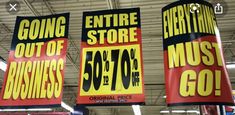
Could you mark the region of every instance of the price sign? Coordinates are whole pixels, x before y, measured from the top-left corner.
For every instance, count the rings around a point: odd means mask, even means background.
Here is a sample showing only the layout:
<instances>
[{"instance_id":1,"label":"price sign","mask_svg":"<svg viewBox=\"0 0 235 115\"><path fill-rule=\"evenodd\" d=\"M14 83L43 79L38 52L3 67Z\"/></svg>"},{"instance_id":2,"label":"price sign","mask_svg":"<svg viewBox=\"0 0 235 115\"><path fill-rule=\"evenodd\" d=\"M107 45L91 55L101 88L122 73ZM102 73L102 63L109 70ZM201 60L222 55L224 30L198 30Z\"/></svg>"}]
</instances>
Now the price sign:
<instances>
[{"instance_id":1,"label":"price sign","mask_svg":"<svg viewBox=\"0 0 235 115\"><path fill-rule=\"evenodd\" d=\"M79 94L77 100L77 104L107 104L122 103L126 104L133 103L144 103L143 80L142 50L141 41L140 16L138 7L133 9L110 10L102 11L88 12L84 12L83 17L83 27L81 49L81 62L80 69Z\"/></svg>"}]
</instances>

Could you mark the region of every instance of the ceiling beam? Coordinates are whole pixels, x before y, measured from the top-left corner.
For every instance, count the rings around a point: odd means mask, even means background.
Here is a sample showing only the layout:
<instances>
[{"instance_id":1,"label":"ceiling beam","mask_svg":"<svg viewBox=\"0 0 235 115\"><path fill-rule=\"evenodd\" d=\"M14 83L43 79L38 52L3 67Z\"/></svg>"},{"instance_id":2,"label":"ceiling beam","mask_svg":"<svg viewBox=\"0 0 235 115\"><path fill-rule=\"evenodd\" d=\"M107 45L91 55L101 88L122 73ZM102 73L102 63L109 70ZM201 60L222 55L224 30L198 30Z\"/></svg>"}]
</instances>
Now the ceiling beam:
<instances>
[{"instance_id":1,"label":"ceiling beam","mask_svg":"<svg viewBox=\"0 0 235 115\"><path fill-rule=\"evenodd\" d=\"M231 40L230 39L231 42L229 42L231 44L226 44L225 48L224 46L224 52L223 50L224 54L225 54L228 49L232 55L231 57L232 59L234 55L235 56L233 53L233 48L230 48L234 42L233 43L232 41L234 41L235 39L235 31L232 35Z\"/></svg>"},{"instance_id":2,"label":"ceiling beam","mask_svg":"<svg viewBox=\"0 0 235 115\"><path fill-rule=\"evenodd\" d=\"M23 0L23 2L28 8L35 16L40 16L40 14L31 3L27 0Z\"/></svg>"},{"instance_id":3,"label":"ceiling beam","mask_svg":"<svg viewBox=\"0 0 235 115\"><path fill-rule=\"evenodd\" d=\"M6 32L11 33L13 32L5 25L5 24L0 21L0 24L1 26Z\"/></svg>"},{"instance_id":4,"label":"ceiling beam","mask_svg":"<svg viewBox=\"0 0 235 115\"><path fill-rule=\"evenodd\" d=\"M80 51L77 47L74 41L70 35L69 36L69 41L71 45L75 48L77 53L75 54L77 55L75 58L75 59L72 57L70 53L66 53L68 54L67 57L76 69L77 71L79 68L79 67L77 64L76 66L77 58L76 58L78 55L79 57L79 51ZM52 14L56 14L56 13L53 9L50 4L47 0L43 0L44 3L50 12Z\"/></svg>"},{"instance_id":5,"label":"ceiling beam","mask_svg":"<svg viewBox=\"0 0 235 115\"><path fill-rule=\"evenodd\" d=\"M4 25L4 23L0 21L0 28L3 28L7 33L12 34L13 33L6 25L5 23ZM0 47L7 52L9 52L9 50L2 45L0 43ZM3 37L0 41L0 42L4 40L6 37L1 36ZM4 31L4 33L5 33L5 32Z\"/></svg>"},{"instance_id":6,"label":"ceiling beam","mask_svg":"<svg viewBox=\"0 0 235 115\"><path fill-rule=\"evenodd\" d=\"M119 7L119 1L117 0L106 0L107 2L108 8L111 9L118 9Z\"/></svg>"},{"instance_id":7,"label":"ceiling beam","mask_svg":"<svg viewBox=\"0 0 235 115\"><path fill-rule=\"evenodd\" d=\"M47 0L43 0L44 3L50 12L51 14L55 14L55 12L48 1Z\"/></svg>"}]
</instances>

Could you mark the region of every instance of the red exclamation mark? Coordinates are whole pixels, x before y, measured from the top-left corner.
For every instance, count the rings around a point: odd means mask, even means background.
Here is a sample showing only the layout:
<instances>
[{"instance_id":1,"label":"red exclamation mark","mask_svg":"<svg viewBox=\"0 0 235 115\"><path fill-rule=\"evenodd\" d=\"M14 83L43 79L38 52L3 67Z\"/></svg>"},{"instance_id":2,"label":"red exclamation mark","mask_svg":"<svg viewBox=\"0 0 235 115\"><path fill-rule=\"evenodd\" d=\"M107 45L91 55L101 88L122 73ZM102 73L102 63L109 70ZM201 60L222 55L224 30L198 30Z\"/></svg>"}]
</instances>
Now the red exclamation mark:
<instances>
[{"instance_id":1,"label":"red exclamation mark","mask_svg":"<svg viewBox=\"0 0 235 115\"><path fill-rule=\"evenodd\" d=\"M215 73L215 96L220 96L221 94L221 71L220 70L216 70Z\"/></svg>"}]
</instances>

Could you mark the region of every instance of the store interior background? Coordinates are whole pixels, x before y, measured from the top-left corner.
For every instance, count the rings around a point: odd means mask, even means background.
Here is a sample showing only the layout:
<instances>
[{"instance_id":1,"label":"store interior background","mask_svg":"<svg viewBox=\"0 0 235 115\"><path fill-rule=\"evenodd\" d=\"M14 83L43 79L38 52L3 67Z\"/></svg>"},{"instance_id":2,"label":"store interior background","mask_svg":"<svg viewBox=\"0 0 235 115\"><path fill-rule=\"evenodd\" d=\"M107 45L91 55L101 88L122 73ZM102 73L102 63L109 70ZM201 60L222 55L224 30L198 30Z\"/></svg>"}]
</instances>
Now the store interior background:
<instances>
[{"instance_id":1,"label":"store interior background","mask_svg":"<svg viewBox=\"0 0 235 115\"><path fill-rule=\"evenodd\" d=\"M90 11L110 9L140 7L141 15L141 21L143 48L144 73L145 99L146 105L140 106L142 115L156 115L161 114L160 111L172 109L173 110L193 111L187 113L187 115L197 114L198 106L167 107L165 101L164 71L163 60L162 35L162 31L161 8L174 1L175 0L19 0L21 7L20 11L15 16L8 13L5 8L5 4L9 0L0 0L0 56L7 60L10 48L16 16L37 16L60 13L70 12L69 39L69 45L67 51L67 58L64 81L63 101L71 106L75 105L78 87L78 73L80 68L79 55L80 44L82 25L82 15L83 11ZM227 12L222 16L217 17L218 26L220 31L224 55L226 62L235 62L235 0L225 0L226 4ZM95 106L91 107L88 107L90 115L134 115L133 111L131 106ZM235 68L231 69L228 69L229 75L233 89L235 90ZM4 72L0 70L0 87L2 86L3 80ZM53 111L68 111L63 108L53 108ZM212 0L208 1L212 3ZM180 113L181 114L186 114L186 113Z\"/></svg>"}]
</instances>

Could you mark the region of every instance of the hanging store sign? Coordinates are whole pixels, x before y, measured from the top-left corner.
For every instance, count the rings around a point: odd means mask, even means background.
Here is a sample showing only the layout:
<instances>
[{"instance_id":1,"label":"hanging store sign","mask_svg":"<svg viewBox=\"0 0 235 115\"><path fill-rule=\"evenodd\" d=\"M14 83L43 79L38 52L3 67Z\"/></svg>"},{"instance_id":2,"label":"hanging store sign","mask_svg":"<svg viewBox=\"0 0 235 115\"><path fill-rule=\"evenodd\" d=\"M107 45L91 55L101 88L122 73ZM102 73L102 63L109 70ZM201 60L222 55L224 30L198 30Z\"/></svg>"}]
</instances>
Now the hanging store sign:
<instances>
[{"instance_id":1,"label":"hanging store sign","mask_svg":"<svg viewBox=\"0 0 235 115\"><path fill-rule=\"evenodd\" d=\"M140 12L139 8L133 8L131 9L126 9L110 10L87 12L83 12L83 20L82 39L81 44L80 63L80 75L79 88L77 100L77 104L108 104L121 103L125 104L130 103L143 103L144 101L143 71L142 54L141 28L140 19Z\"/></svg>"},{"instance_id":2,"label":"hanging store sign","mask_svg":"<svg viewBox=\"0 0 235 115\"><path fill-rule=\"evenodd\" d=\"M167 6L162 9L163 37L164 56L165 76L167 99L167 105L194 104L219 104L230 105L234 104L232 97L231 90L232 92L228 74L226 68L222 51L222 47L219 33L213 8L211 4L205 1L189 0L191 1L178 1L171 4Z\"/></svg>"},{"instance_id":3,"label":"hanging store sign","mask_svg":"<svg viewBox=\"0 0 235 115\"><path fill-rule=\"evenodd\" d=\"M61 103L63 82L64 78L64 71L65 67L66 55L68 33L69 17L69 13L64 13L66 14L61 14L45 16L33 17L22 17L18 16L16 19L15 28L14 32L8 61L7 65L7 70L4 77L4 81L0 98L0 106L39 106L60 105Z\"/></svg>"}]
</instances>

